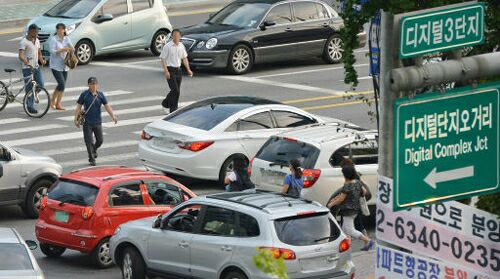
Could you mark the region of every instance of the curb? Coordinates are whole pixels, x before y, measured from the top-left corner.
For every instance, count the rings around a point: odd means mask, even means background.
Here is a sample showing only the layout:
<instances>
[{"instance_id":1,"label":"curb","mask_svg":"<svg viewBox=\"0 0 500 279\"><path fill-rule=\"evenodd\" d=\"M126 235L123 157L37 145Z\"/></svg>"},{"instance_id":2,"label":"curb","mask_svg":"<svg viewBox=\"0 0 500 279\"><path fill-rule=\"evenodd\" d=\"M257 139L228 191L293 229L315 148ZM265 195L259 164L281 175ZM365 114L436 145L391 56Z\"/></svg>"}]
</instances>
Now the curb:
<instances>
[{"instance_id":1,"label":"curb","mask_svg":"<svg viewBox=\"0 0 500 279\"><path fill-rule=\"evenodd\" d=\"M168 15L171 17L176 17L188 15L193 15L203 13L207 13L214 12L221 8L233 0L195 0L186 2L178 3L165 4L165 7L167 7ZM0 20L0 26L2 26L0 33L5 30L24 27L28 23L31 18L25 18L21 19Z\"/></svg>"}]
</instances>

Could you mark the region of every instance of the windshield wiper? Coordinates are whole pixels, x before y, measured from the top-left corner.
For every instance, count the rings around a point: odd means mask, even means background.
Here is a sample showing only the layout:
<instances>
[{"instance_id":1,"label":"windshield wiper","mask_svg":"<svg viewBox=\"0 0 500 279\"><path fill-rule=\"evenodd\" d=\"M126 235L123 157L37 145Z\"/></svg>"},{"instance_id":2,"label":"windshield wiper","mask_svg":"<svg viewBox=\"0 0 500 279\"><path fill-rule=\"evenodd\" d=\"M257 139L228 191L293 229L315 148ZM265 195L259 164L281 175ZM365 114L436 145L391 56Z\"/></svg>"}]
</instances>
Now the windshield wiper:
<instances>
[{"instance_id":1,"label":"windshield wiper","mask_svg":"<svg viewBox=\"0 0 500 279\"><path fill-rule=\"evenodd\" d=\"M288 166L288 162L287 162L283 160L278 160L274 162L269 164L269 166L283 166L281 167L285 166L284 167Z\"/></svg>"},{"instance_id":2,"label":"windshield wiper","mask_svg":"<svg viewBox=\"0 0 500 279\"><path fill-rule=\"evenodd\" d=\"M326 237L321 238L313 241L316 242L314 243L319 242L325 240L336 239L336 236L328 236Z\"/></svg>"},{"instance_id":3,"label":"windshield wiper","mask_svg":"<svg viewBox=\"0 0 500 279\"><path fill-rule=\"evenodd\" d=\"M80 196L80 198L76 199L78 198L71 198L63 199L59 204L60 206L66 204L64 203L68 203L80 205L87 205L81 198Z\"/></svg>"}]
</instances>

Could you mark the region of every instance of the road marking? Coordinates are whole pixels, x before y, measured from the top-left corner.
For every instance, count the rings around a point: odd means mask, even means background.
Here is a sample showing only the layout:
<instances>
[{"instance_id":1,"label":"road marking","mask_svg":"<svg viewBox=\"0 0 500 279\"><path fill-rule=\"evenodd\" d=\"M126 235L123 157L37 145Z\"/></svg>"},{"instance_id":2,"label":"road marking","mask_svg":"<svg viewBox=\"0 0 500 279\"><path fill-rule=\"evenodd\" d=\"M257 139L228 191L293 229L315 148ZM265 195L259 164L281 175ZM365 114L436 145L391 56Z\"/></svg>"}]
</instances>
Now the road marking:
<instances>
[{"instance_id":1,"label":"road marking","mask_svg":"<svg viewBox=\"0 0 500 279\"><path fill-rule=\"evenodd\" d=\"M108 122L102 123L102 127L106 128L110 128L128 126L142 124L152 122L162 118L165 115L161 115L157 116L153 116L141 118L131 119L118 121L117 125L113 122Z\"/></svg>"},{"instance_id":2,"label":"road marking","mask_svg":"<svg viewBox=\"0 0 500 279\"><path fill-rule=\"evenodd\" d=\"M140 64L149 63L158 62L156 63L160 64L160 59L156 58L158 59L150 59L141 61L129 62L127 64L131 65Z\"/></svg>"},{"instance_id":3,"label":"road marking","mask_svg":"<svg viewBox=\"0 0 500 279\"><path fill-rule=\"evenodd\" d=\"M300 109L308 111L324 109L338 107L354 105L362 104L366 102L363 100L360 101L356 101L340 103L333 104L327 105L316 106L306 107L300 108Z\"/></svg>"},{"instance_id":4,"label":"road marking","mask_svg":"<svg viewBox=\"0 0 500 279\"><path fill-rule=\"evenodd\" d=\"M29 121L27 119L19 118L11 118L7 119L0 119L0 125L5 124L11 124L16 123L25 122Z\"/></svg>"},{"instance_id":5,"label":"road marking","mask_svg":"<svg viewBox=\"0 0 500 279\"><path fill-rule=\"evenodd\" d=\"M28 127L11 129L7 130L0 130L0 136L4 136L7 135L24 133L31 132L48 130L62 128L69 127L65 125L55 124L47 124L49 125L44 125Z\"/></svg>"},{"instance_id":6,"label":"road marking","mask_svg":"<svg viewBox=\"0 0 500 279\"><path fill-rule=\"evenodd\" d=\"M67 133L55 134L52 135L35 137L16 140L6 141L4 142L6 145L14 147L15 146L32 145L36 144L40 144L50 142L56 142L70 140L77 139L81 138L83 143L83 135L82 131L78 131L78 132Z\"/></svg>"},{"instance_id":7,"label":"road marking","mask_svg":"<svg viewBox=\"0 0 500 279\"><path fill-rule=\"evenodd\" d=\"M203 10L196 10L189 12L168 12L168 8L167 9L167 13L168 13L169 17L177 17L193 15L209 13L213 13L218 11L224 6L221 6L221 7L205 9Z\"/></svg>"},{"instance_id":8,"label":"road marking","mask_svg":"<svg viewBox=\"0 0 500 279\"><path fill-rule=\"evenodd\" d=\"M18 41L22 40L23 36L19 36L21 37L12 38L14 39L9 39L8 42Z\"/></svg>"},{"instance_id":9,"label":"road marking","mask_svg":"<svg viewBox=\"0 0 500 279\"><path fill-rule=\"evenodd\" d=\"M374 92L372 91L365 91L361 92L345 92L343 96L324 96L308 98L287 100L286 100L281 103L287 104L302 103L316 101L332 99L341 98L343 97L348 98L352 96L365 95L371 94Z\"/></svg>"},{"instance_id":10,"label":"road marking","mask_svg":"<svg viewBox=\"0 0 500 279\"><path fill-rule=\"evenodd\" d=\"M372 76L362 76L364 77L359 77L356 79L361 80L365 80L372 79ZM340 80L337 81L339 82L344 82L344 79Z\"/></svg>"},{"instance_id":11,"label":"road marking","mask_svg":"<svg viewBox=\"0 0 500 279\"><path fill-rule=\"evenodd\" d=\"M0 56L7 57L17 58L18 57L18 53L12 52L0 52Z\"/></svg>"},{"instance_id":12,"label":"road marking","mask_svg":"<svg viewBox=\"0 0 500 279\"><path fill-rule=\"evenodd\" d=\"M120 162L122 165L124 160L135 159L133 158L138 158L138 153L133 153L129 154L122 154L112 155L99 157L95 160L98 164L114 162ZM64 167L72 167L84 165L88 165L88 159L78 159L80 160L74 160L70 161L58 162Z\"/></svg>"},{"instance_id":13,"label":"road marking","mask_svg":"<svg viewBox=\"0 0 500 279\"><path fill-rule=\"evenodd\" d=\"M47 156L63 155L68 154L82 152L87 152L86 146L83 144L75 147L61 148L43 151L39 152ZM108 149L120 147L126 147L131 146L138 145L138 140L124 140L126 141L121 141L115 142L105 143L101 146L99 150L106 149Z\"/></svg>"},{"instance_id":14,"label":"road marking","mask_svg":"<svg viewBox=\"0 0 500 279\"><path fill-rule=\"evenodd\" d=\"M0 35L9 35L18 33L22 33L23 32L23 28L15 28L17 29L7 30L9 31L4 31L0 32Z\"/></svg>"},{"instance_id":15,"label":"road marking","mask_svg":"<svg viewBox=\"0 0 500 279\"><path fill-rule=\"evenodd\" d=\"M108 62L92 62L92 65L98 66L109 67L116 67L133 69L140 70L144 70L161 72L164 71L160 68L162 67L153 67L138 65L136 64L132 65L127 63L127 64L116 63Z\"/></svg>"},{"instance_id":16,"label":"road marking","mask_svg":"<svg viewBox=\"0 0 500 279\"><path fill-rule=\"evenodd\" d=\"M292 72L288 72L282 73L272 74L257 76L253 76L250 78L256 78L258 79L263 78L276 77L280 76L293 75L306 73L310 73L324 71L333 70L337 70L344 69L343 65L338 67L334 67L315 69L298 71ZM357 64L353 66L356 67L362 67L369 66L369 64Z\"/></svg>"},{"instance_id":17,"label":"road marking","mask_svg":"<svg viewBox=\"0 0 500 279\"><path fill-rule=\"evenodd\" d=\"M289 83L285 83L276 81L266 80L248 77L236 76L222 76L218 78L247 82L257 84L273 86L302 91L306 91L315 92L333 95L342 96L346 93L342 91L338 91L316 87L304 85Z\"/></svg>"},{"instance_id":18,"label":"road marking","mask_svg":"<svg viewBox=\"0 0 500 279\"><path fill-rule=\"evenodd\" d=\"M119 110L113 110L114 114L120 118L122 115L138 113L145 112L150 112L153 110L157 110L162 113L162 108L164 108L160 105L154 105L152 106L145 106L136 108L132 108ZM61 117L57 118L57 119L65 121L72 121L74 118L74 116L64 116L66 117Z\"/></svg>"}]
</instances>

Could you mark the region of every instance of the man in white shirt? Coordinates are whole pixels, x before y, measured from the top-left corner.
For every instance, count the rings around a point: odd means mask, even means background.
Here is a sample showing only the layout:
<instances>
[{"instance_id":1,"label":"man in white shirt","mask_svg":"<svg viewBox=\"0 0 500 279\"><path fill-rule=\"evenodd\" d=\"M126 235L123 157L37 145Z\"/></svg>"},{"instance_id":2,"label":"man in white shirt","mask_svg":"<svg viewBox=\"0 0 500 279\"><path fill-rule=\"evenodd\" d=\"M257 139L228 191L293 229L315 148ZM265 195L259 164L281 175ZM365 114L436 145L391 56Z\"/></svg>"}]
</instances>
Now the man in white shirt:
<instances>
[{"instance_id":1,"label":"man in white shirt","mask_svg":"<svg viewBox=\"0 0 500 279\"><path fill-rule=\"evenodd\" d=\"M31 69L33 69L34 78L38 85L38 87L44 88L44 84L42 75L38 67L40 61L40 64L45 65L46 63L42 55L40 47L40 42L38 36L39 27L35 24L31 24L28 28L28 32L27 36L20 41L19 50L19 58L22 63L22 73L25 78L31 76ZM34 107L34 101L33 94L28 97L27 102L27 107L30 113L38 113ZM32 82L25 79L26 87L25 86L26 93L31 92L32 88Z\"/></svg>"},{"instance_id":2,"label":"man in white shirt","mask_svg":"<svg viewBox=\"0 0 500 279\"><path fill-rule=\"evenodd\" d=\"M162 102L162 106L170 109L170 113L174 112L178 107L178 102L180 94L180 88L182 79L181 66L181 61L184 66L189 76L192 77L193 73L190 68L189 65L187 52L184 46L180 41L181 37L181 31L175 28L172 32L172 40L165 45L160 55L161 62L164 70L164 74L167 80L170 90L166 98Z\"/></svg>"}]
</instances>

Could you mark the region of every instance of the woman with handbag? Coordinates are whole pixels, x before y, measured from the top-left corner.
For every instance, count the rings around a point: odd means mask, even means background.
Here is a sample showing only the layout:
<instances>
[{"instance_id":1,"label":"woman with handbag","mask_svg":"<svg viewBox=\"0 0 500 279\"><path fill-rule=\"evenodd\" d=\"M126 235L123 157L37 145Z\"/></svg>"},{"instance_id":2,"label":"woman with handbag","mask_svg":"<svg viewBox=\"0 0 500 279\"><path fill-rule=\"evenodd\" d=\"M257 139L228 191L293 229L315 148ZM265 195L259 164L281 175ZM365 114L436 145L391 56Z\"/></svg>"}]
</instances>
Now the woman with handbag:
<instances>
[{"instance_id":1,"label":"woman with handbag","mask_svg":"<svg viewBox=\"0 0 500 279\"><path fill-rule=\"evenodd\" d=\"M289 196L296 198L300 198L301 191L304 184L304 180L301 168L300 161L297 159L292 159L289 164L289 168L291 173L285 177L284 184L282 187L282 193L286 194Z\"/></svg>"},{"instance_id":2,"label":"woman with handbag","mask_svg":"<svg viewBox=\"0 0 500 279\"><path fill-rule=\"evenodd\" d=\"M54 77L57 82L57 85L54 91L51 101L51 108L63 111L66 109L62 107L61 101L63 96L68 75L68 71L70 67L66 64L68 60L68 56L74 55L74 48L68 36L66 35L65 26L63 23L58 23L56 26L56 33L51 37L50 42L50 67Z\"/></svg>"},{"instance_id":3,"label":"woman with handbag","mask_svg":"<svg viewBox=\"0 0 500 279\"><path fill-rule=\"evenodd\" d=\"M345 165L342 169L345 181L341 193L328 202L327 207L331 209L332 207L339 206L342 217L343 218L342 229L346 234L355 239L361 239L366 245L360 250L366 251L370 250L374 242L361 232L355 229L354 224L355 219L361 209L360 199L366 192L363 188L362 183L355 178L357 174L353 165Z\"/></svg>"}]
</instances>

